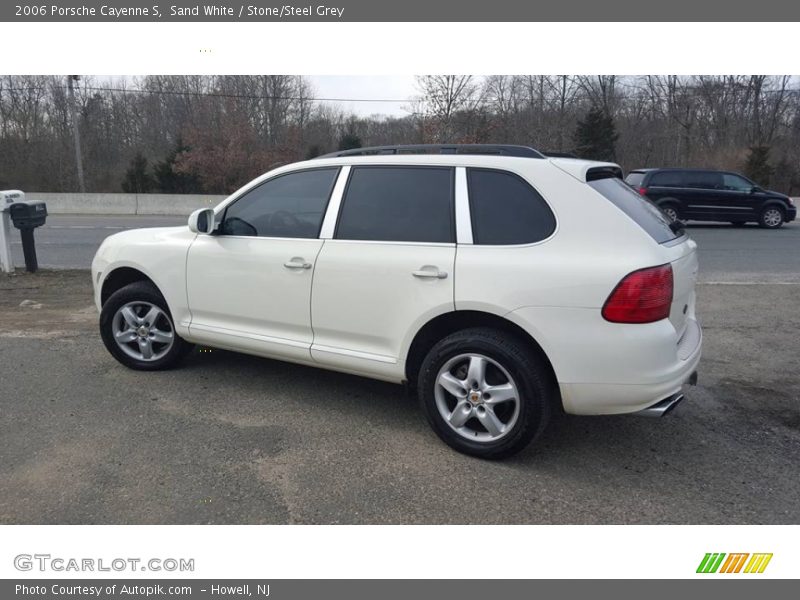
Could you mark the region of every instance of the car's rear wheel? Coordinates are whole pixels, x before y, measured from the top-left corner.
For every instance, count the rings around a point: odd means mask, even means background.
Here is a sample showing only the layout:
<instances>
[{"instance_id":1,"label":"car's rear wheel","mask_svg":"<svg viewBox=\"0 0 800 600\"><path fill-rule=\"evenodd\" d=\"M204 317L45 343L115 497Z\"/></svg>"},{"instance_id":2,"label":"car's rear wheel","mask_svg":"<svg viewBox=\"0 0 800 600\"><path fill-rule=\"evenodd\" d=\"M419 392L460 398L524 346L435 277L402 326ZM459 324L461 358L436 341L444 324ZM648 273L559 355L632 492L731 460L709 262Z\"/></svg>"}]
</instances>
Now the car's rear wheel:
<instances>
[{"instance_id":1,"label":"car's rear wheel","mask_svg":"<svg viewBox=\"0 0 800 600\"><path fill-rule=\"evenodd\" d=\"M540 435L550 419L554 397L554 385L549 370L538 355L520 339L500 331L486 328L477 328L460 331L444 338L431 349L424 361L419 375L418 392L423 411L432 427L442 440L458 451L483 458L501 458L519 452Z\"/></svg>"},{"instance_id":2,"label":"car's rear wheel","mask_svg":"<svg viewBox=\"0 0 800 600\"><path fill-rule=\"evenodd\" d=\"M778 228L784 223L784 213L780 208L773 206L769 206L763 210L760 216L760 222L761 227L772 229Z\"/></svg>"},{"instance_id":3,"label":"car's rear wheel","mask_svg":"<svg viewBox=\"0 0 800 600\"><path fill-rule=\"evenodd\" d=\"M119 362L130 368L140 370L157 370L169 368L175 365L194 347L177 335L172 318L165 300L154 285L148 282L141 281L130 284L113 293L102 307L100 319L100 333L106 348Z\"/></svg>"}]
</instances>

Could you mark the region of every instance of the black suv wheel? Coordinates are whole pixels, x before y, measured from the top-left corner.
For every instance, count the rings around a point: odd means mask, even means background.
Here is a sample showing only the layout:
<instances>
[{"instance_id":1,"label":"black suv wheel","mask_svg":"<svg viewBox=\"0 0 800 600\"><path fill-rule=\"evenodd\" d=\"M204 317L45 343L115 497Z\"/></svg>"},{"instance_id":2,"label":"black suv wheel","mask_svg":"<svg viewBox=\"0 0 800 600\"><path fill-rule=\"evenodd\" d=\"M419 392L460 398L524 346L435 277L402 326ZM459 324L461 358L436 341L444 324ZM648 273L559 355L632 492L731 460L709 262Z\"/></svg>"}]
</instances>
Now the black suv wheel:
<instances>
[{"instance_id":1,"label":"black suv wheel","mask_svg":"<svg viewBox=\"0 0 800 600\"><path fill-rule=\"evenodd\" d=\"M764 228L775 229L781 227L783 224L785 219L783 209L773 205L772 206L768 206L762 210L759 221L760 226Z\"/></svg>"}]
</instances>

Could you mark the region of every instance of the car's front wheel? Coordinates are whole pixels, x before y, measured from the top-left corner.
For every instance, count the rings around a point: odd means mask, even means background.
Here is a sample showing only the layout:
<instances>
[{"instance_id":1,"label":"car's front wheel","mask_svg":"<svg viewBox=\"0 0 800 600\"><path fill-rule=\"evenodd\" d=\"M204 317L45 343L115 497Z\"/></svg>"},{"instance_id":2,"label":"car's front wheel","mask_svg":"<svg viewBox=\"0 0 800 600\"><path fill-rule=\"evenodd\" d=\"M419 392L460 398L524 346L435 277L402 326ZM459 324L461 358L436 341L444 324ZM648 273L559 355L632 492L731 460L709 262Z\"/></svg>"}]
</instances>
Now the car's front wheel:
<instances>
[{"instance_id":1,"label":"car's front wheel","mask_svg":"<svg viewBox=\"0 0 800 600\"><path fill-rule=\"evenodd\" d=\"M442 440L458 451L483 458L501 458L519 452L540 435L550 419L555 394L552 376L540 357L526 343L514 336L494 329L476 328L461 331L444 338L432 348L423 362L418 381L418 392L423 411L432 427Z\"/></svg>"},{"instance_id":2,"label":"car's front wheel","mask_svg":"<svg viewBox=\"0 0 800 600\"><path fill-rule=\"evenodd\" d=\"M102 307L100 318L100 331L103 342L110 353L121 363L130 368L140 370L157 370L169 368L175 365L192 349L191 345L176 334L173 321L165 300L154 285L148 282L141 281L129 284L112 294Z\"/></svg>"},{"instance_id":3,"label":"car's front wheel","mask_svg":"<svg viewBox=\"0 0 800 600\"><path fill-rule=\"evenodd\" d=\"M773 229L781 227L784 221L784 213L780 208L773 206L769 206L762 211L760 218L760 225L765 228Z\"/></svg>"}]
</instances>

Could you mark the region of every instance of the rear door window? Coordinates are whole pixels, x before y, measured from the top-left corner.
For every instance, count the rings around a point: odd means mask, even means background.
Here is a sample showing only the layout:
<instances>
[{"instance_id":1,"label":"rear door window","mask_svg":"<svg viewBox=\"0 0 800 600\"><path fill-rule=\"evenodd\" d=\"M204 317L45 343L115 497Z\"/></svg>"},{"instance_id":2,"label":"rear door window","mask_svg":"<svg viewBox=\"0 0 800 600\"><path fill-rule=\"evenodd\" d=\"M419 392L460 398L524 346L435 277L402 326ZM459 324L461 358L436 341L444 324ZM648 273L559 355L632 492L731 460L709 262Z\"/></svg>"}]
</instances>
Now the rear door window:
<instances>
[{"instance_id":1,"label":"rear door window","mask_svg":"<svg viewBox=\"0 0 800 600\"><path fill-rule=\"evenodd\" d=\"M723 181L722 174L718 172L706 171L688 171L686 174L686 187L701 189L722 189L723 185Z\"/></svg>"},{"instance_id":2,"label":"rear door window","mask_svg":"<svg viewBox=\"0 0 800 600\"><path fill-rule=\"evenodd\" d=\"M508 245L533 243L548 238L555 229L555 217L546 202L536 190L519 176L506 171L471 168L467 171L469 199L474 243L489 245Z\"/></svg>"},{"instance_id":3,"label":"rear door window","mask_svg":"<svg viewBox=\"0 0 800 600\"><path fill-rule=\"evenodd\" d=\"M628 216L650 235L657 243L664 243L680 236L671 229L669 220L664 214L653 202L637 193L621 180L614 178L608 178L590 182L587 184L597 191Z\"/></svg>"},{"instance_id":4,"label":"rear door window","mask_svg":"<svg viewBox=\"0 0 800 600\"><path fill-rule=\"evenodd\" d=\"M682 187L685 185L683 172L677 171L664 171L653 174L648 186L659 187Z\"/></svg>"},{"instance_id":5,"label":"rear door window","mask_svg":"<svg viewBox=\"0 0 800 600\"><path fill-rule=\"evenodd\" d=\"M337 239L383 241L449 243L455 242L453 213L454 199L454 169L442 167L377 167L353 167L340 212L336 235Z\"/></svg>"}]
</instances>

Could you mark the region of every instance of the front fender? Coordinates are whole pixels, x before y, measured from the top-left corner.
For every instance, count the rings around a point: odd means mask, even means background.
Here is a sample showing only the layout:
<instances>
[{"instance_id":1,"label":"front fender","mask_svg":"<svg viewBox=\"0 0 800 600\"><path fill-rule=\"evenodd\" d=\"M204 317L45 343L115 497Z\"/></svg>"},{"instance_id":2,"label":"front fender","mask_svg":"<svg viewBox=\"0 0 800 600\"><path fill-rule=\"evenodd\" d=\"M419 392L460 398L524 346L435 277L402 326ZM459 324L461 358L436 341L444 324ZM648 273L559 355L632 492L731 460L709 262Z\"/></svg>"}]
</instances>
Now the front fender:
<instances>
[{"instance_id":1,"label":"front fender","mask_svg":"<svg viewBox=\"0 0 800 600\"><path fill-rule=\"evenodd\" d=\"M185 227L176 228L157 228L126 231L109 237L103 243L96 254L92 264L92 276L96 306L100 311L102 287L111 273L120 268L129 268L137 270L153 281L165 299L179 333L185 333L191 320L186 289L186 261L188 251L196 236Z\"/></svg>"}]
</instances>

